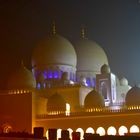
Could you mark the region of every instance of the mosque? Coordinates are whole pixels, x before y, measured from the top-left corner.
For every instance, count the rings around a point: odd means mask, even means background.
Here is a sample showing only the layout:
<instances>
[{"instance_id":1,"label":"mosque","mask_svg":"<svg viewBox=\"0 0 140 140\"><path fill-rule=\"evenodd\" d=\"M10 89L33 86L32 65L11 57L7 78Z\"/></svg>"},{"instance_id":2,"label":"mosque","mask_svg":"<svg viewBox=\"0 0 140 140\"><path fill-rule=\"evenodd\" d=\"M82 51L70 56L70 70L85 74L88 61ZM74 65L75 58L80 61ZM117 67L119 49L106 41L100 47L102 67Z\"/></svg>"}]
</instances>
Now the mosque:
<instances>
[{"instance_id":1,"label":"mosque","mask_svg":"<svg viewBox=\"0 0 140 140\"><path fill-rule=\"evenodd\" d=\"M57 128L58 138L60 137L60 133L62 129L69 130L70 133L74 131L81 132L81 138L84 132L98 134L102 136L107 134L110 135L123 135L126 133L139 133L140 129L140 88L136 86L132 87L128 84L128 80L125 78L119 79L110 69L107 56L102 47L94 41L90 40L85 37L84 28L81 32L81 38L73 45L65 38L56 33L55 25L53 27L52 34L47 38L41 40L34 49L32 56L32 71L28 70L22 62L18 69L9 78L7 85L7 90L0 91L0 132L8 133L10 131L25 131L31 133L34 127L44 127L44 133L47 137L48 128Z\"/></svg>"}]
</instances>

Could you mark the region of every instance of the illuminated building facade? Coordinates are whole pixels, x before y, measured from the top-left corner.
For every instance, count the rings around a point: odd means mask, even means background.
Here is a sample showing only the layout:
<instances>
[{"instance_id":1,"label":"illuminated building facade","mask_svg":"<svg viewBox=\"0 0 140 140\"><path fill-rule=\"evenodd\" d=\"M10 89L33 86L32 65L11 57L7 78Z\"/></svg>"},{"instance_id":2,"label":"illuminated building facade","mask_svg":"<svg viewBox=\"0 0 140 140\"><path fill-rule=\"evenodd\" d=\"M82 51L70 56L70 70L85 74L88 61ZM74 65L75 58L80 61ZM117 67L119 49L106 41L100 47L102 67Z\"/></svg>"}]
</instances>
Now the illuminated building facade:
<instances>
[{"instance_id":1,"label":"illuminated building facade","mask_svg":"<svg viewBox=\"0 0 140 140\"><path fill-rule=\"evenodd\" d=\"M54 26L52 35L38 44L33 51L32 62L32 73L22 64L13 75L9 78L7 90L5 91L1 91L0 100L0 119L1 131L6 133L11 130L16 131L23 131L32 132L34 127L44 127L46 135L49 128L58 128L58 137L61 129L67 129L71 132L73 131L97 133L101 135L109 134L110 135L123 135L129 132L139 132L140 127L140 123L139 119L140 115L140 89L137 87L130 87L126 78L118 79L116 75L111 72L106 54L102 48L97 43L86 38L83 30L81 39L74 46L65 38L57 34Z\"/></svg>"}]
</instances>

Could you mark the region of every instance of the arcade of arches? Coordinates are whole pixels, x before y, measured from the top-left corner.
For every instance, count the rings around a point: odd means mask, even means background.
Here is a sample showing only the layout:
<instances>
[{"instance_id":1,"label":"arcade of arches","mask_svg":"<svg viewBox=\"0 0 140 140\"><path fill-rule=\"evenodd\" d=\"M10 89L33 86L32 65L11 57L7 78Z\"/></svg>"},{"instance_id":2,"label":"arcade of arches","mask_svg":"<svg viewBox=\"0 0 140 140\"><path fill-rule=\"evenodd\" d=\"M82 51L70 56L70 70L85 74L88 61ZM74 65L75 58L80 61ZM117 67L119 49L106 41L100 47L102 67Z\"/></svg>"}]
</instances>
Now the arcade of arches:
<instances>
[{"instance_id":1,"label":"arcade of arches","mask_svg":"<svg viewBox=\"0 0 140 140\"><path fill-rule=\"evenodd\" d=\"M90 127L89 127L85 130L81 129L83 128L77 128L76 130L72 130L71 128L66 129L69 131L70 137L71 139L72 137L72 135L71 135L73 131L80 132L81 136L81 139L83 139L84 133L86 133L99 134L100 136L109 135L119 135L121 136L126 134L127 133L139 133L140 131L140 127L136 125L133 125L129 128L127 128L127 127L123 125L121 126L117 129L113 126L108 127L106 131L103 127L99 127L95 130L94 128ZM61 138L61 130L63 130L59 128L58 130L57 128L57 137L58 139ZM48 139L48 129L46 132L46 136Z\"/></svg>"}]
</instances>

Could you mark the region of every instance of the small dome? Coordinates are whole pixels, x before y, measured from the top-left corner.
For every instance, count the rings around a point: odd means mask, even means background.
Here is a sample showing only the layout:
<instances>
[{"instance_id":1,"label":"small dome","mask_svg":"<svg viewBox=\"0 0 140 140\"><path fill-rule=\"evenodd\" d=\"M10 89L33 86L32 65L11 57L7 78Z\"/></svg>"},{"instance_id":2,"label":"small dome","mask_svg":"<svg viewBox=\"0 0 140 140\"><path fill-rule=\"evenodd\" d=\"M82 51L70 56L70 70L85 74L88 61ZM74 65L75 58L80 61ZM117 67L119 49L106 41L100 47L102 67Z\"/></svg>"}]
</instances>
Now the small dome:
<instances>
[{"instance_id":1,"label":"small dome","mask_svg":"<svg viewBox=\"0 0 140 140\"><path fill-rule=\"evenodd\" d=\"M123 86L127 86L128 84L128 80L127 79L123 77L120 81L120 85Z\"/></svg>"},{"instance_id":2,"label":"small dome","mask_svg":"<svg viewBox=\"0 0 140 140\"><path fill-rule=\"evenodd\" d=\"M110 68L107 64L103 64L105 65L102 65L101 70L101 74L105 74L110 73Z\"/></svg>"},{"instance_id":3,"label":"small dome","mask_svg":"<svg viewBox=\"0 0 140 140\"><path fill-rule=\"evenodd\" d=\"M87 39L81 39L80 41L76 43L75 47L77 54L77 70L80 71L91 71L95 73L95 74L100 73L100 69L103 64L108 64L108 60L106 54L102 48L95 42Z\"/></svg>"},{"instance_id":4,"label":"small dome","mask_svg":"<svg viewBox=\"0 0 140 140\"><path fill-rule=\"evenodd\" d=\"M135 86L136 87L132 87L128 92L125 99L126 103L126 105L130 106L131 105L140 105L140 88Z\"/></svg>"},{"instance_id":5,"label":"small dome","mask_svg":"<svg viewBox=\"0 0 140 140\"><path fill-rule=\"evenodd\" d=\"M24 66L22 63L21 65L17 71L9 78L8 83L8 89L27 89L36 88L36 82L34 77L31 71L30 71L25 67Z\"/></svg>"},{"instance_id":6,"label":"small dome","mask_svg":"<svg viewBox=\"0 0 140 140\"><path fill-rule=\"evenodd\" d=\"M99 107L104 107L104 105L105 105L103 96L98 93L97 91L93 90L89 93L88 94L86 97L84 102L85 108Z\"/></svg>"},{"instance_id":7,"label":"small dome","mask_svg":"<svg viewBox=\"0 0 140 140\"><path fill-rule=\"evenodd\" d=\"M73 46L72 45L68 40L61 36L57 35L54 35L50 37L49 38L44 40L40 43L39 44L35 49L33 53L32 60L32 66L35 67L35 66L39 68L39 69L44 68L49 65L66 65L74 67L76 67L77 59L76 53Z\"/></svg>"},{"instance_id":8,"label":"small dome","mask_svg":"<svg viewBox=\"0 0 140 140\"><path fill-rule=\"evenodd\" d=\"M47 110L48 112L55 111L65 111L66 109L66 103L62 96L57 93L53 94L48 100L47 105Z\"/></svg>"}]
</instances>

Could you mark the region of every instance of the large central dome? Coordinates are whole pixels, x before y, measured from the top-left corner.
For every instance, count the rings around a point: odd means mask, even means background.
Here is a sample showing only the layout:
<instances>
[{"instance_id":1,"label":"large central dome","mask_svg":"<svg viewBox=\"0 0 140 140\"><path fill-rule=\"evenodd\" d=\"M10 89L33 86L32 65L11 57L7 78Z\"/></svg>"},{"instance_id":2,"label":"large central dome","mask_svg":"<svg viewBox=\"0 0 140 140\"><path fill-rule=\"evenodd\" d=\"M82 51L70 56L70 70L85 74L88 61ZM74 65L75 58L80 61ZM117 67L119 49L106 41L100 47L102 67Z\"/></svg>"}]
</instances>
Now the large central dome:
<instances>
[{"instance_id":1,"label":"large central dome","mask_svg":"<svg viewBox=\"0 0 140 140\"><path fill-rule=\"evenodd\" d=\"M57 35L54 35L50 37L49 38L44 40L38 44L38 45L35 49L33 53L32 62L32 66L35 67L39 68L43 68L49 65L66 65L74 67L76 67L76 63L77 59L76 57L76 53L71 43L66 39L61 36Z\"/></svg>"},{"instance_id":2,"label":"large central dome","mask_svg":"<svg viewBox=\"0 0 140 140\"><path fill-rule=\"evenodd\" d=\"M103 49L95 42L87 39L88 38L82 37L82 39L76 43L75 47L77 55L77 73L76 78L77 76L77 81L80 81L81 77L84 77L86 80L86 85L95 87L95 80L96 74L98 74L100 73L100 69L103 64L108 64L108 60L106 55Z\"/></svg>"},{"instance_id":3,"label":"large central dome","mask_svg":"<svg viewBox=\"0 0 140 140\"><path fill-rule=\"evenodd\" d=\"M106 55L104 51L96 42L86 39L82 39L78 42L77 42L76 46L77 58L78 58L77 61L77 70L80 71L91 71L97 73L101 72L100 71L101 66L104 64L108 64L108 60Z\"/></svg>"}]
</instances>

